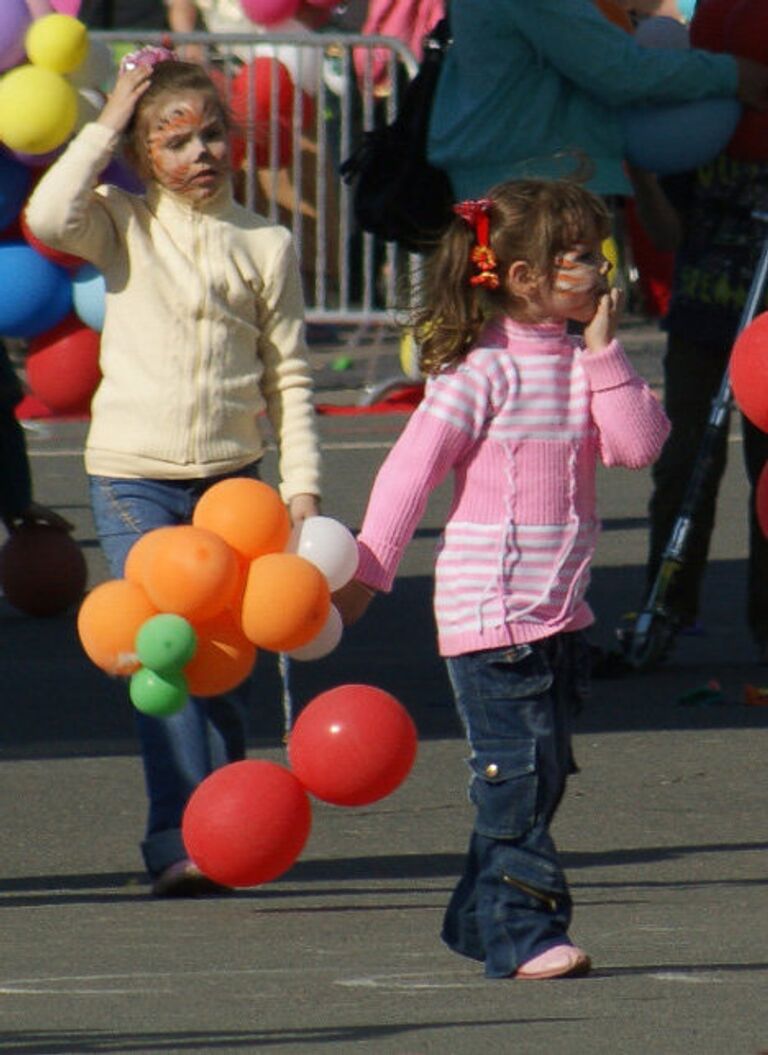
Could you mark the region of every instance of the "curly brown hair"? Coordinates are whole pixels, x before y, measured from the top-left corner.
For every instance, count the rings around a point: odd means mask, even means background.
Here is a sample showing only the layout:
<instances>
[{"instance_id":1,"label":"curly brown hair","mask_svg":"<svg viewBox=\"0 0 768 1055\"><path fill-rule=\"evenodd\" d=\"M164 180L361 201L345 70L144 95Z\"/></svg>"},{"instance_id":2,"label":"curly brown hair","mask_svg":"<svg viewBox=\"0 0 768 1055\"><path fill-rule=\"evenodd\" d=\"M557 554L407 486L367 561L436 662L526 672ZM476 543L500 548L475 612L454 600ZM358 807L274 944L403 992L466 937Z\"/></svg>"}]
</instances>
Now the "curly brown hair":
<instances>
[{"instance_id":1,"label":"curly brown hair","mask_svg":"<svg viewBox=\"0 0 768 1055\"><path fill-rule=\"evenodd\" d=\"M475 231L463 218L455 216L426 265L420 292L420 303L412 318L414 333L420 346L419 364L423 373L433 376L465 356L489 318L499 314L516 315L523 306L509 291L505 278L513 262L523 260L544 279L553 279L556 255L570 249L576 242L608 237L611 230L611 215L603 201L580 184L569 180L530 180L505 181L489 190L489 242L497 261L497 271L500 281L497 289L481 288L469 284L472 271L471 252L475 244Z\"/></svg>"}]
</instances>

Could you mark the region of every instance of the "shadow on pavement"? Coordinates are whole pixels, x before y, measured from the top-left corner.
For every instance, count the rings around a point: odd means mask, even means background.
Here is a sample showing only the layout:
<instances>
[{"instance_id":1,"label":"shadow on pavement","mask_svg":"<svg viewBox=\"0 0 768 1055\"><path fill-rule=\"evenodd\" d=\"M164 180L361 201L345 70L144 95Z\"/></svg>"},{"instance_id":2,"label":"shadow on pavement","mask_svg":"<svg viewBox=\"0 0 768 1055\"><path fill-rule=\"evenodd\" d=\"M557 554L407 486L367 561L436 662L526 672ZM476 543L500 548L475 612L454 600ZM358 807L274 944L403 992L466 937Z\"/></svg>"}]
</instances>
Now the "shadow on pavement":
<instances>
[{"instance_id":1,"label":"shadow on pavement","mask_svg":"<svg viewBox=\"0 0 768 1055\"><path fill-rule=\"evenodd\" d=\"M136 753L132 712L123 681L107 677L87 660L77 640L74 612L52 619L35 619L21 615L0 598L0 685L0 758L66 757ZM744 577L743 561L714 562L709 571L710 592L715 598L710 637L680 642L668 664L654 671L593 682L593 698L578 721L577 732L763 726L768 725L768 707L746 707L741 696L742 683L760 678L760 670L749 664L751 645L741 627L739 583ZM342 683L372 683L392 693L408 707L424 739L462 736L444 666L437 654L431 605L432 577L415 576L399 579L393 594L379 598L361 623L347 630L340 646L327 658L309 663L291 662L289 677L291 717L318 693ZM251 746L281 743L286 724L283 685L274 654L261 653L252 683L249 710ZM624 611L637 601L637 583L642 570L632 566L595 568L590 598L599 620L590 635L604 647L613 648L613 628ZM681 706L685 692L714 677L722 680L727 706Z\"/></svg>"}]
</instances>

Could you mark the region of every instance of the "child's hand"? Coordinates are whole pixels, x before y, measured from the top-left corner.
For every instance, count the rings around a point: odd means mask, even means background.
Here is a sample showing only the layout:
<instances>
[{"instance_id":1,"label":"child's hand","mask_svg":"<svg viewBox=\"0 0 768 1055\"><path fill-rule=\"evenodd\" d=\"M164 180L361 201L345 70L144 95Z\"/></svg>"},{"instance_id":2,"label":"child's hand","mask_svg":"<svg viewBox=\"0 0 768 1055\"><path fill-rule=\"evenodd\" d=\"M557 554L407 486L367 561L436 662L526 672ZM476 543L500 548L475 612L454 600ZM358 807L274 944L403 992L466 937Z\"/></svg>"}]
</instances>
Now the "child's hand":
<instances>
[{"instance_id":1,"label":"child's hand","mask_svg":"<svg viewBox=\"0 0 768 1055\"><path fill-rule=\"evenodd\" d=\"M613 288L601 297L594 317L585 328L584 333L585 344L589 352L596 352L606 347L614 338L618 325L624 300L623 293L618 288Z\"/></svg>"},{"instance_id":2,"label":"child's hand","mask_svg":"<svg viewBox=\"0 0 768 1055\"><path fill-rule=\"evenodd\" d=\"M298 494L289 500L288 507L291 522L293 526L300 524L305 520L318 515L320 511L319 506L319 502L317 496L310 494Z\"/></svg>"},{"instance_id":3,"label":"child's hand","mask_svg":"<svg viewBox=\"0 0 768 1055\"><path fill-rule=\"evenodd\" d=\"M127 126L133 114L138 100L150 86L152 71L151 67L139 64L119 75L114 88L98 118L97 122L117 132L123 132Z\"/></svg>"},{"instance_id":4,"label":"child's hand","mask_svg":"<svg viewBox=\"0 0 768 1055\"><path fill-rule=\"evenodd\" d=\"M373 590L358 580L353 579L332 595L332 602L340 613L344 626L348 626L358 621L365 613L375 594Z\"/></svg>"}]
</instances>

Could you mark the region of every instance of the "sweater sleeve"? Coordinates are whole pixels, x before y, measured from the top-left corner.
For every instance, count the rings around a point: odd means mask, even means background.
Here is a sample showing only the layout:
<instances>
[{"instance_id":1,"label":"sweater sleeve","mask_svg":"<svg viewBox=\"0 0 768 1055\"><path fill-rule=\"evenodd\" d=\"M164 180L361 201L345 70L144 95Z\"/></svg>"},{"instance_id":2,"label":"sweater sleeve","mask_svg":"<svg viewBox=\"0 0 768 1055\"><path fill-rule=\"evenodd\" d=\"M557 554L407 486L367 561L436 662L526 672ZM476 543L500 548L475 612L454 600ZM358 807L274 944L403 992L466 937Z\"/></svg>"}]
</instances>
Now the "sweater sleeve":
<instances>
[{"instance_id":1,"label":"sweater sleeve","mask_svg":"<svg viewBox=\"0 0 768 1055\"><path fill-rule=\"evenodd\" d=\"M299 267L291 238L287 233L283 245L276 255L264 289L265 310L262 315L259 354L263 363L262 391L267 405L267 413L278 444L281 493L286 502L298 494L321 495L320 445L317 433L311 375L304 335L304 307Z\"/></svg>"},{"instance_id":2,"label":"sweater sleeve","mask_svg":"<svg viewBox=\"0 0 768 1055\"><path fill-rule=\"evenodd\" d=\"M631 36L605 18L591 0L536 0L498 0L509 12L509 18L541 58L552 64L561 74L606 105L619 106L641 103L684 101L718 96L731 97L736 96L738 85L738 68L733 56L694 49L678 50L642 47Z\"/></svg>"},{"instance_id":3,"label":"sweater sleeve","mask_svg":"<svg viewBox=\"0 0 768 1055\"><path fill-rule=\"evenodd\" d=\"M104 270L117 248L117 234L107 207L104 193L95 189L98 177L108 163L119 141L119 134L97 123L86 125L38 183L26 208L26 220L32 233L46 245L79 256Z\"/></svg>"},{"instance_id":4,"label":"sweater sleeve","mask_svg":"<svg viewBox=\"0 0 768 1055\"><path fill-rule=\"evenodd\" d=\"M490 388L483 378L463 369L456 374L439 377L428 383L425 396L377 474L358 540L359 562L356 578L375 589L386 591L391 589L401 559L424 513L430 494L443 481L454 466L465 457L483 431L488 415Z\"/></svg>"},{"instance_id":5,"label":"sweater sleeve","mask_svg":"<svg viewBox=\"0 0 768 1055\"><path fill-rule=\"evenodd\" d=\"M601 459L606 466L621 466L629 468L641 468L657 460L670 429L670 425L662 406L643 379L637 374L617 341L612 341L606 348L598 352L580 352L579 360L586 374L591 392L591 412L597 431Z\"/></svg>"}]
</instances>

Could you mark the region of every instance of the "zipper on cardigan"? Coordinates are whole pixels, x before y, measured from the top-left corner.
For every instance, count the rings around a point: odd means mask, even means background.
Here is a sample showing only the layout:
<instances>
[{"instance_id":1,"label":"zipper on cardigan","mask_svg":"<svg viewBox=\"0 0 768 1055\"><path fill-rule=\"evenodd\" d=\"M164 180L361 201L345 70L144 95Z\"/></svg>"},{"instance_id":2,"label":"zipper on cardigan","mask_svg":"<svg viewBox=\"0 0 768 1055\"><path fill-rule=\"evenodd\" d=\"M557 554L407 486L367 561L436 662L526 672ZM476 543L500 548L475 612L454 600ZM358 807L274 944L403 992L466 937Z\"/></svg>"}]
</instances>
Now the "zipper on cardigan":
<instances>
[{"instance_id":1,"label":"zipper on cardigan","mask_svg":"<svg viewBox=\"0 0 768 1055\"><path fill-rule=\"evenodd\" d=\"M513 877L503 872L501 878L504 883L520 891L544 904L551 912L556 912L558 907L556 898Z\"/></svg>"}]
</instances>

